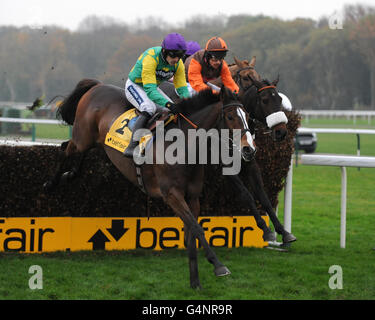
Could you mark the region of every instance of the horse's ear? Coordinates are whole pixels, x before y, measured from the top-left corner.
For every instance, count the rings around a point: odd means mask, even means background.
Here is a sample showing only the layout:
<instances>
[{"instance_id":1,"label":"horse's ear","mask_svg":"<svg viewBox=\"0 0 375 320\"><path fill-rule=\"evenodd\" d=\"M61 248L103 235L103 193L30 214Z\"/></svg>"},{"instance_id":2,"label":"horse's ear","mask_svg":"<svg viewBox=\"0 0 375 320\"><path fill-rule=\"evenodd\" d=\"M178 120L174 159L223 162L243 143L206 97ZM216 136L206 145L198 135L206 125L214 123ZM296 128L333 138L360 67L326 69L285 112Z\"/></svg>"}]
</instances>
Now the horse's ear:
<instances>
[{"instance_id":1,"label":"horse's ear","mask_svg":"<svg viewBox=\"0 0 375 320\"><path fill-rule=\"evenodd\" d=\"M241 60L237 59L238 58L234 56L234 60L237 66L241 68L243 68L243 64Z\"/></svg>"},{"instance_id":2,"label":"horse's ear","mask_svg":"<svg viewBox=\"0 0 375 320\"><path fill-rule=\"evenodd\" d=\"M256 60L256 56L253 56L250 62L250 66L254 68L255 66Z\"/></svg>"},{"instance_id":3,"label":"horse's ear","mask_svg":"<svg viewBox=\"0 0 375 320\"><path fill-rule=\"evenodd\" d=\"M280 78L280 77L279 73L277 77L275 80L273 80L271 84L275 86L277 86L278 83Z\"/></svg>"}]
</instances>

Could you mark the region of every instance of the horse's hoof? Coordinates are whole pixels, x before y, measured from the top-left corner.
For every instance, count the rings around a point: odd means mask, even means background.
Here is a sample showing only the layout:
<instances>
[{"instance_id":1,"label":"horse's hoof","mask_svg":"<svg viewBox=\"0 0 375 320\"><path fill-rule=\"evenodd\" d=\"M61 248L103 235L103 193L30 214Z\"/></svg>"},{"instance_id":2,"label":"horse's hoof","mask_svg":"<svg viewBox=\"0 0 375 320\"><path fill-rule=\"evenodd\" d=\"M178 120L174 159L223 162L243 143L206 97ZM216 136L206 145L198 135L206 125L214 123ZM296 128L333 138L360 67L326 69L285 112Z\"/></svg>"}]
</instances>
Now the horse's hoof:
<instances>
[{"instance_id":1,"label":"horse's hoof","mask_svg":"<svg viewBox=\"0 0 375 320\"><path fill-rule=\"evenodd\" d=\"M221 267L216 268L214 272L215 272L215 275L219 277L229 275L231 274L230 270L225 266L221 266Z\"/></svg>"},{"instance_id":2,"label":"horse's hoof","mask_svg":"<svg viewBox=\"0 0 375 320\"><path fill-rule=\"evenodd\" d=\"M263 236L263 240L266 242L274 242L276 241L276 237L274 232L270 231L271 232L264 233Z\"/></svg>"},{"instance_id":3,"label":"horse's hoof","mask_svg":"<svg viewBox=\"0 0 375 320\"><path fill-rule=\"evenodd\" d=\"M55 185L50 181L48 181L44 183L43 186L43 190L46 192L51 192L55 187Z\"/></svg>"},{"instance_id":4,"label":"horse's hoof","mask_svg":"<svg viewBox=\"0 0 375 320\"><path fill-rule=\"evenodd\" d=\"M63 173L61 177L61 182L64 183L68 182L74 179L75 176L75 172L73 171L68 171L64 173Z\"/></svg>"},{"instance_id":5,"label":"horse's hoof","mask_svg":"<svg viewBox=\"0 0 375 320\"><path fill-rule=\"evenodd\" d=\"M293 234L289 233L288 233L284 235L283 235L282 239L283 243L290 243L296 241L297 239Z\"/></svg>"},{"instance_id":6,"label":"horse's hoof","mask_svg":"<svg viewBox=\"0 0 375 320\"><path fill-rule=\"evenodd\" d=\"M191 283L191 287L192 289L201 290L202 288L201 284L199 282L197 283Z\"/></svg>"}]
</instances>

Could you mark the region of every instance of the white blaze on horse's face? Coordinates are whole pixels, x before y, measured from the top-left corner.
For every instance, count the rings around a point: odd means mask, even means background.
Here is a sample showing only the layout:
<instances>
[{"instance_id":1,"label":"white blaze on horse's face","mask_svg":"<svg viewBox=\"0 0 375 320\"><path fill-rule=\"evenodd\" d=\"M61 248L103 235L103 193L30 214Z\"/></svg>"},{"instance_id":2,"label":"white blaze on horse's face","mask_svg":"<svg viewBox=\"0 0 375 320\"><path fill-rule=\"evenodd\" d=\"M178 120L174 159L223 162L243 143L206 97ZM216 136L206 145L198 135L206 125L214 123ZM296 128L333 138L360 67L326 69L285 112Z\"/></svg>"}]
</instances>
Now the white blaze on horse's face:
<instances>
[{"instance_id":1,"label":"white blaze on horse's face","mask_svg":"<svg viewBox=\"0 0 375 320\"><path fill-rule=\"evenodd\" d=\"M288 120L284 112L282 111L278 111L267 116L266 119L267 125L269 128L273 128L275 126L281 123L283 123L287 124L288 122Z\"/></svg>"},{"instance_id":2,"label":"white blaze on horse's face","mask_svg":"<svg viewBox=\"0 0 375 320\"><path fill-rule=\"evenodd\" d=\"M250 147L254 150L256 149L254 143L253 139L249 130L248 124L246 120L246 116L244 111L239 107L237 107L237 113L238 115L241 119L243 123L243 125L246 130L246 135L247 141Z\"/></svg>"}]
</instances>

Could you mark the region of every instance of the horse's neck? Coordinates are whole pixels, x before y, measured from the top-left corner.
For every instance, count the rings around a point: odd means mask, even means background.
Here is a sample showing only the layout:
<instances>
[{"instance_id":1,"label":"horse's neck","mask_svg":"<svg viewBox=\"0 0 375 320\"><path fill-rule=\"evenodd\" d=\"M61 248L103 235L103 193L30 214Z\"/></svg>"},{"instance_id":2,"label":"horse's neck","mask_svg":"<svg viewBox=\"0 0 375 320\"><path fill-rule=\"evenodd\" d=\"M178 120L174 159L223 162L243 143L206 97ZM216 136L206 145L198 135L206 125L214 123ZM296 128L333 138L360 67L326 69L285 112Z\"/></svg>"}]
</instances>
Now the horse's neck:
<instances>
[{"instance_id":1,"label":"horse's neck","mask_svg":"<svg viewBox=\"0 0 375 320\"><path fill-rule=\"evenodd\" d=\"M254 119L256 118L256 112L257 98L255 97L250 97L250 96L249 92L246 92L241 89L239 96L239 98L241 102L245 107L245 108L248 112L250 117ZM242 95L241 93L242 90Z\"/></svg>"},{"instance_id":2,"label":"horse's neck","mask_svg":"<svg viewBox=\"0 0 375 320\"><path fill-rule=\"evenodd\" d=\"M221 111L221 107L220 103L216 103L206 107L190 116L189 118L192 122L198 126L197 130L201 128L207 130L211 128L214 128L216 124ZM188 125L184 127L188 128L186 129L191 129L191 125Z\"/></svg>"}]
</instances>

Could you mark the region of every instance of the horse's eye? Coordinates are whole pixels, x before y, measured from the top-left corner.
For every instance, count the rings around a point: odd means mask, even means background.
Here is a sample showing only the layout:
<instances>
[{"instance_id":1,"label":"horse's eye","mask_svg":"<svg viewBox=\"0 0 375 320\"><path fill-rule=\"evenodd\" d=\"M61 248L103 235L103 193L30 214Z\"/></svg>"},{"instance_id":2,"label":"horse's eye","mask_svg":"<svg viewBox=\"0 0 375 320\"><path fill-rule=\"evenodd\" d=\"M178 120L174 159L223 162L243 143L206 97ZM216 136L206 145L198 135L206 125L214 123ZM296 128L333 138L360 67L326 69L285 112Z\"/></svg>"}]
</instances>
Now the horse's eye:
<instances>
[{"instance_id":1,"label":"horse's eye","mask_svg":"<svg viewBox=\"0 0 375 320\"><path fill-rule=\"evenodd\" d=\"M229 114L228 113L227 118L228 120L232 121L233 120L233 116Z\"/></svg>"},{"instance_id":2,"label":"horse's eye","mask_svg":"<svg viewBox=\"0 0 375 320\"><path fill-rule=\"evenodd\" d=\"M263 100L262 98L262 103L265 105L267 105L269 100L268 98L264 98Z\"/></svg>"}]
</instances>

